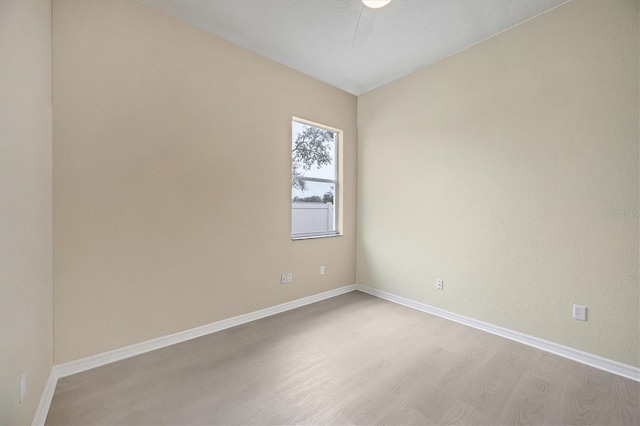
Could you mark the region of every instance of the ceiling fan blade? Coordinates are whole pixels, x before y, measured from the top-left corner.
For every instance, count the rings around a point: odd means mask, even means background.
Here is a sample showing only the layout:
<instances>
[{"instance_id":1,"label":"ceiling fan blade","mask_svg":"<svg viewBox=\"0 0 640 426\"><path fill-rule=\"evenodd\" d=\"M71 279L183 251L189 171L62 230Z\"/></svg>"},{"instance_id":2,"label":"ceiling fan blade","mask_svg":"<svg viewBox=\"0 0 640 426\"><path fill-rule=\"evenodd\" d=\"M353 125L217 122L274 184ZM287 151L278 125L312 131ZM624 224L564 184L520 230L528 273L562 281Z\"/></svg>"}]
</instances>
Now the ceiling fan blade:
<instances>
[{"instance_id":1,"label":"ceiling fan blade","mask_svg":"<svg viewBox=\"0 0 640 426\"><path fill-rule=\"evenodd\" d=\"M364 6L360 14L359 18L354 35L352 46L356 48L363 47L366 43L371 32L373 28L375 20L377 14L375 10Z\"/></svg>"}]
</instances>

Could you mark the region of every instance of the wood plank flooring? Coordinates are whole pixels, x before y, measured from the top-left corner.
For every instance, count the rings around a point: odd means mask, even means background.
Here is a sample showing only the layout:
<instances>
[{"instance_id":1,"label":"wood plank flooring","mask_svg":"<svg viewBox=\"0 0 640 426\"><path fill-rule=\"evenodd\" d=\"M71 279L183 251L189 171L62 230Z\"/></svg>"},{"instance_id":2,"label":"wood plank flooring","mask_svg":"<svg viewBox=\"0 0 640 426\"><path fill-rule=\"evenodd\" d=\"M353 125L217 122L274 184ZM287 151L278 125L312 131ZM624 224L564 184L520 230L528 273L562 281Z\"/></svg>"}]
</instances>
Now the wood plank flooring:
<instances>
[{"instance_id":1,"label":"wood plank flooring","mask_svg":"<svg viewBox=\"0 0 640 426\"><path fill-rule=\"evenodd\" d=\"M408 424L485 425L564 424L587 425L640 424L639 406L640 384L536 349L361 293L356 291L294 310L74 375L58 380L46 425L139 424Z\"/></svg>"}]
</instances>

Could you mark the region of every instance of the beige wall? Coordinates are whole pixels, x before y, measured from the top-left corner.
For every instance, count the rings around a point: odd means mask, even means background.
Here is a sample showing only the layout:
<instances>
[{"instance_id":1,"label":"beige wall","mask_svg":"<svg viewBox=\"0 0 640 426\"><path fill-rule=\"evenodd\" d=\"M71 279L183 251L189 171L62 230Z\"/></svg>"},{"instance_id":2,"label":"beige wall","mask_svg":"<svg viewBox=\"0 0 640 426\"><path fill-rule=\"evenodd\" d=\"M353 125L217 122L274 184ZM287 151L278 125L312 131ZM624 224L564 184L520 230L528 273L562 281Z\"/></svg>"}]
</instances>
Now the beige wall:
<instances>
[{"instance_id":1,"label":"beige wall","mask_svg":"<svg viewBox=\"0 0 640 426\"><path fill-rule=\"evenodd\" d=\"M358 98L359 157L358 203L358 282L447 310L635 366L639 365L638 221L639 195L638 89L639 73L638 1L576 0L438 63ZM589 307L587 323L570 318L573 303ZM632 216L608 217L608 210L631 211ZM435 279L444 279L444 291L435 290Z\"/></svg>"},{"instance_id":2,"label":"beige wall","mask_svg":"<svg viewBox=\"0 0 640 426\"><path fill-rule=\"evenodd\" d=\"M51 151L52 147L51 120L51 6L50 0L1 0L0 5L0 424L30 424L33 418L52 365L53 358L52 293L52 200ZM25 400L19 404L19 382L22 372L26 373L27 393Z\"/></svg>"},{"instance_id":3,"label":"beige wall","mask_svg":"<svg viewBox=\"0 0 640 426\"><path fill-rule=\"evenodd\" d=\"M355 283L356 97L275 63L133 1L58 1L53 4L54 198L55 363L61 363L350 284ZM344 236L326 239L290 241L290 178L291 119L294 115L344 130ZM281 286L280 273L293 272L294 283ZM326 276L319 276L319 265L326 266Z\"/></svg>"}]
</instances>

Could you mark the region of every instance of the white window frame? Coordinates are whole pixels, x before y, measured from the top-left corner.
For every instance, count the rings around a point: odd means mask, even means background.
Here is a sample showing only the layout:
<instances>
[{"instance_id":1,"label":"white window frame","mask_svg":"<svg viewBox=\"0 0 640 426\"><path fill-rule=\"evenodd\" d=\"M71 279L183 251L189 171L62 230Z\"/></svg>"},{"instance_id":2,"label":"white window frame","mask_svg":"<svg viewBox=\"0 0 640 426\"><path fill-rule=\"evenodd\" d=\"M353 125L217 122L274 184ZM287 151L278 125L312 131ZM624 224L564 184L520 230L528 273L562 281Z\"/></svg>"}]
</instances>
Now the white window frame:
<instances>
[{"instance_id":1,"label":"white window frame","mask_svg":"<svg viewBox=\"0 0 640 426\"><path fill-rule=\"evenodd\" d=\"M307 233L291 234L291 240L300 240L318 238L334 237L342 235L340 228L340 196L341 192L340 171L340 162L343 132L339 129L305 119L293 116L291 123L291 136L293 139L293 127L295 122L306 125L320 128L331 132L335 134L334 140L335 148L335 157L333 160L333 164L335 175L335 180L319 178L292 176L292 181L304 181L324 183L329 183L334 185L333 207L334 223L334 230L330 231ZM293 200L293 186L290 199ZM293 159L294 158L290 158L290 166ZM291 226L293 220L291 219Z\"/></svg>"}]
</instances>

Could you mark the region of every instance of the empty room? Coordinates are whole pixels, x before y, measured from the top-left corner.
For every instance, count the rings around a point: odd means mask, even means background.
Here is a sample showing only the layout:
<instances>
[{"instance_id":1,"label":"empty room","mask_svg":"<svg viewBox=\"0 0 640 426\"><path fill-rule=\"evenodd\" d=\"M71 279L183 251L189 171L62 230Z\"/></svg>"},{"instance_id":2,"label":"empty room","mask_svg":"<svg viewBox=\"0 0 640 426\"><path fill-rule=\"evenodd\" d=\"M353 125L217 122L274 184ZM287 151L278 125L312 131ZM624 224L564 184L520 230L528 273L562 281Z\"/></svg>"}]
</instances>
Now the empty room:
<instances>
[{"instance_id":1,"label":"empty room","mask_svg":"<svg viewBox=\"0 0 640 426\"><path fill-rule=\"evenodd\" d=\"M0 0L0 425L315 424L640 425L640 172L640 0Z\"/></svg>"}]
</instances>

